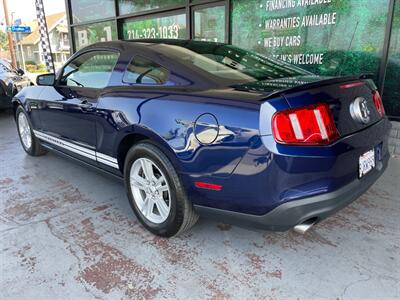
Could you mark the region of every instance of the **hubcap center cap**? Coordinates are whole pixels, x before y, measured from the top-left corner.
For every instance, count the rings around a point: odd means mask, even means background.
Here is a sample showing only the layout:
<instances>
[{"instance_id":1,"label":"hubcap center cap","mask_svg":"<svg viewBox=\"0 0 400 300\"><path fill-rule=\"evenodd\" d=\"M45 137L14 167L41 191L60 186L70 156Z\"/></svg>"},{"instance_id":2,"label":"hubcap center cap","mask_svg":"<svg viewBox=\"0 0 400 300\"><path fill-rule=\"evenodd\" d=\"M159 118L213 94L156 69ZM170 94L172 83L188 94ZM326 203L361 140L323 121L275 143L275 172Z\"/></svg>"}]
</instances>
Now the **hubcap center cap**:
<instances>
[{"instance_id":1,"label":"hubcap center cap","mask_svg":"<svg viewBox=\"0 0 400 300\"><path fill-rule=\"evenodd\" d=\"M154 186L150 186L149 190L150 188L150 193L155 194L156 194L156 188Z\"/></svg>"}]
</instances>

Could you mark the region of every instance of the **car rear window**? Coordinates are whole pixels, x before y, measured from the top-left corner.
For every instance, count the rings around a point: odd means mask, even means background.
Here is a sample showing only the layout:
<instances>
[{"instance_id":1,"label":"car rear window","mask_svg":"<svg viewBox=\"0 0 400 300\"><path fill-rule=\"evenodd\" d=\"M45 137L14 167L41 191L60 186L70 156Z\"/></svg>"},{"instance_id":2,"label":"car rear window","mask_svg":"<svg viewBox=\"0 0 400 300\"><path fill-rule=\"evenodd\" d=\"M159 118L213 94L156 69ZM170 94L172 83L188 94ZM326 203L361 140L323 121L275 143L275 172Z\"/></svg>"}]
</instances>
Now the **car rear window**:
<instances>
[{"instance_id":1,"label":"car rear window","mask_svg":"<svg viewBox=\"0 0 400 300\"><path fill-rule=\"evenodd\" d=\"M159 49L167 56L172 57L186 65L191 65L219 78L234 83L242 82L242 83L255 81L276 79L292 77L303 75L311 75L313 74L295 66L279 60L263 56L257 53L236 47L231 45L214 43L202 43L190 42L182 45L164 44L158 45Z\"/></svg>"}]
</instances>

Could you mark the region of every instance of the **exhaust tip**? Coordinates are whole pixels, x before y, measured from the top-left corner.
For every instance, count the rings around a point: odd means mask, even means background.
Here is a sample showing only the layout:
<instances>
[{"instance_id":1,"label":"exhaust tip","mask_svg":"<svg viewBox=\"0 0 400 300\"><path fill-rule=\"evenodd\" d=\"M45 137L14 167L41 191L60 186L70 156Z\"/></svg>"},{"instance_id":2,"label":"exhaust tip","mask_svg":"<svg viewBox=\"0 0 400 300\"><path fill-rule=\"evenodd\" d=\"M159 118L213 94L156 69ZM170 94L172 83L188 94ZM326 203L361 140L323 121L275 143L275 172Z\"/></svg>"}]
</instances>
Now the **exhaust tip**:
<instances>
[{"instance_id":1,"label":"exhaust tip","mask_svg":"<svg viewBox=\"0 0 400 300\"><path fill-rule=\"evenodd\" d=\"M309 219L302 223L295 226L293 229L296 232L303 235L313 227L316 223L318 219L319 218L314 217L314 218Z\"/></svg>"}]
</instances>

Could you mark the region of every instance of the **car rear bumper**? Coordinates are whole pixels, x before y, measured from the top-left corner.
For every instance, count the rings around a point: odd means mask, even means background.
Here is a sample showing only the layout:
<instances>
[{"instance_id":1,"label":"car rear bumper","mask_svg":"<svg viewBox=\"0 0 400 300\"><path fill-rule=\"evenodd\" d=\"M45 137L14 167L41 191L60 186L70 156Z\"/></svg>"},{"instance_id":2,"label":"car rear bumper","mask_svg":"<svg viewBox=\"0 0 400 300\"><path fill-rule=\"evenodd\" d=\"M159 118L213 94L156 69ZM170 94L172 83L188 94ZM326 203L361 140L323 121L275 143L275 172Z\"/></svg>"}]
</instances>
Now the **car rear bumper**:
<instances>
[{"instance_id":1,"label":"car rear bumper","mask_svg":"<svg viewBox=\"0 0 400 300\"><path fill-rule=\"evenodd\" d=\"M324 219L348 205L361 196L383 173L387 167L390 155L386 155L383 160L378 162L376 168L363 178L355 180L335 191L301 199L283 203L264 215L253 215L201 206L195 206L196 211L203 216L227 223L261 228L276 231L285 231L310 219L315 218L319 221Z\"/></svg>"}]
</instances>

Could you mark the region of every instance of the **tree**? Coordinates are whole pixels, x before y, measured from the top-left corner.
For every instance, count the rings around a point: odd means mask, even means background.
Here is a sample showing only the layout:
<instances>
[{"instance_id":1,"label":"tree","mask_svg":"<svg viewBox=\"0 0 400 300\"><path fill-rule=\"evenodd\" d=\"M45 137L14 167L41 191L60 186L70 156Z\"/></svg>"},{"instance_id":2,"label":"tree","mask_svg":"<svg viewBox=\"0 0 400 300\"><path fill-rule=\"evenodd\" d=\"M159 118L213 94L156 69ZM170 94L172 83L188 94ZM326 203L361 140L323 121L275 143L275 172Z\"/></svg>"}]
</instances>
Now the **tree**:
<instances>
[{"instance_id":1,"label":"tree","mask_svg":"<svg viewBox=\"0 0 400 300\"><path fill-rule=\"evenodd\" d=\"M0 49L7 50L8 50L8 39L7 34L3 31L0 30Z\"/></svg>"}]
</instances>

